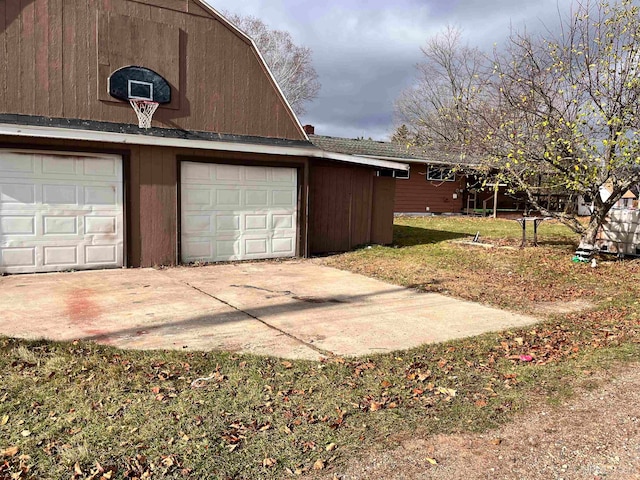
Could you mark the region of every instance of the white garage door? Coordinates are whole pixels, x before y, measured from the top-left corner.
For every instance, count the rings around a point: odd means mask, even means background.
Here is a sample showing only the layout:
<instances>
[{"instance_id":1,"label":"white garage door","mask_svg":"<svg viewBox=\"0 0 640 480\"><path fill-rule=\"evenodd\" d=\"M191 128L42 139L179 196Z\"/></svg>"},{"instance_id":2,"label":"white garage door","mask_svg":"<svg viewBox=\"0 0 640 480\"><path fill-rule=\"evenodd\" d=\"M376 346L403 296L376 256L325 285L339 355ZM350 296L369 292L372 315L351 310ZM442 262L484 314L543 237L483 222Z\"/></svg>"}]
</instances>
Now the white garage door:
<instances>
[{"instance_id":1,"label":"white garage door","mask_svg":"<svg viewBox=\"0 0 640 480\"><path fill-rule=\"evenodd\" d=\"M181 254L183 263L202 261L209 262L296 256L297 194L297 171L293 168L262 167L182 162L181 169Z\"/></svg>"},{"instance_id":2,"label":"white garage door","mask_svg":"<svg viewBox=\"0 0 640 480\"><path fill-rule=\"evenodd\" d=\"M0 155L0 273L25 273L117 267L123 266L123 202L122 159L118 156L86 156L71 154L51 154L7 151L1 150Z\"/></svg>"}]
</instances>

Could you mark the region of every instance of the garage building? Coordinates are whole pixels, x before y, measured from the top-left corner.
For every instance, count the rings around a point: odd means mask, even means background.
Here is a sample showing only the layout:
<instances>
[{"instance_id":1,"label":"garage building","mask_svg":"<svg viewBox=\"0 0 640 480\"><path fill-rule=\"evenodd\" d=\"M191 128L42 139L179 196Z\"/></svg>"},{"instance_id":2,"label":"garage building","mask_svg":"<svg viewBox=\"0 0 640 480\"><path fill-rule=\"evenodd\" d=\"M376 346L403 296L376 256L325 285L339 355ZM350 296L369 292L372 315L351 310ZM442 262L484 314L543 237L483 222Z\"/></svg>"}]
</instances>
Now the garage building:
<instances>
[{"instance_id":1,"label":"garage building","mask_svg":"<svg viewBox=\"0 0 640 480\"><path fill-rule=\"evenodd\" d=\"M33 2L0 2L0 222L0 274L122 267L144 267L190 263L300 256L349 250L361 244L392 242L394 180L378 172L409 169L405 164L323 151L311 144L252 41L203 1L190 0L37 0ZM160 102L149 129L141 128L128 99L143 104ZM166 82L170 95L160 100L161 85L145 77L128 76L124 94L118 91L115 78L132 68Z\"/></svg>"}]
</instances>

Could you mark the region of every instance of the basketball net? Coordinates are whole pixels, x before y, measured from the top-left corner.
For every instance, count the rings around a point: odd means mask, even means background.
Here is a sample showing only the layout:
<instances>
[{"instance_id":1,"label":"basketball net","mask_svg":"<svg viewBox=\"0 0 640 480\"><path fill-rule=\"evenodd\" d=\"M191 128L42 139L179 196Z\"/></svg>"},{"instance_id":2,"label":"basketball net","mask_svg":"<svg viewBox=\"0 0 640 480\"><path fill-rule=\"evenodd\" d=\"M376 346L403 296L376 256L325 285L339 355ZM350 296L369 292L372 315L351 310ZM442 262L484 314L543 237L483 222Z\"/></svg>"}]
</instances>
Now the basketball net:
<instances>
[{"instance_id":1,"label":"basketball net","mask_svg":"<svg viewBox=\"0 0 640 480\"><path fill-rule=\"evenodd\" d=\"M152 118L160 103L144 100L131 99L130 103L136 114L138 118L139 122L139 127L147 129L151 128Z\"/></svg>"}]
</instances>

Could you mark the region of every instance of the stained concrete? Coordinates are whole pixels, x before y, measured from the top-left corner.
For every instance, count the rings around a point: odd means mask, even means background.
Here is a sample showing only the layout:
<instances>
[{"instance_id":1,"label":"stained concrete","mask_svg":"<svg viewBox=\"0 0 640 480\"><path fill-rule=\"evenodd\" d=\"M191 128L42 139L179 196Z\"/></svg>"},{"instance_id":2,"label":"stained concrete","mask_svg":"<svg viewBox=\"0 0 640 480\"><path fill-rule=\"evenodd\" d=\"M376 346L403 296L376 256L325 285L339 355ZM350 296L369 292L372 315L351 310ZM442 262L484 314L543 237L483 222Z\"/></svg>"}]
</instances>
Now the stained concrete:
<instances>
[{"instance_id":1,"label":"stained concrete","mask_svg":"<svg viewBox=\"0 0 640 480\"><path fill-rule=\"evenodd\" d=\"M11 276L0 278L0 334L25 338L45 338L55 340L86 339L125 348L144 349L226 350L291 358L316 359L331 355L348 356L390 351L536 323L538 319L455 299L434 293L421 293L358 275L322 266L303 260L291 261L227 264L201 267L181 267L161 270L135 269Z\"/></svg>"}]
</instances>

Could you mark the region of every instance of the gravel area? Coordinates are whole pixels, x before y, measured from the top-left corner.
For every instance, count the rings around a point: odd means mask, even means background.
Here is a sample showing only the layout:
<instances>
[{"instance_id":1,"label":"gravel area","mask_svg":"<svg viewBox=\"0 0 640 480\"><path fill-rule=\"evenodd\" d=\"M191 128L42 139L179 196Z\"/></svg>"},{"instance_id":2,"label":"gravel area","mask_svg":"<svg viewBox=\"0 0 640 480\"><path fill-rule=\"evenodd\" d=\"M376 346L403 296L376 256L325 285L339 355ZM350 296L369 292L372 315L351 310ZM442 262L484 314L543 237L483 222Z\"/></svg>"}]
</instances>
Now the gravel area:
<instances>
[{"instance_id":1,"label":"gravel area","mask_svg":"<svg viewBox=\"0 0 640 480\"><path fill-rule=\"evenodd\" d=\"M417 435L405 437L394 450L372 452L361 458L350 461L346 467L334 470L326 478L336 478L342 480L370 479L494 479L559 480L608 479L640 480L640 369L638 365L603 372L606 377L590 379L596 386L590 389L580 388L568 402L559 406L540 405L520 415L507 425L484 434L465 434L441 435L421 438Z\"/></svg>"}]
</instances>

